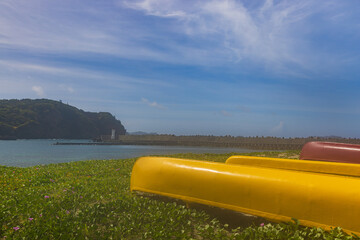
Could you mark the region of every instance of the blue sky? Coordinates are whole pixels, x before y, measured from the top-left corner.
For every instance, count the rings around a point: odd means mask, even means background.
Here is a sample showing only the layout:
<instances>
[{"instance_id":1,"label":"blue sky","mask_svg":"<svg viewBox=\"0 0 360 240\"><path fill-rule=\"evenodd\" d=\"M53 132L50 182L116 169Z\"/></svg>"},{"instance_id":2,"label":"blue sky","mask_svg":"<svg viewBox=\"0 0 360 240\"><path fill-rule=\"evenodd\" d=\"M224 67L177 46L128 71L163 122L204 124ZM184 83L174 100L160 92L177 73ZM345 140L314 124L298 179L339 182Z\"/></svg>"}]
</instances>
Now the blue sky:
<instances>
[{"instance_id":1,"label":"blue sky","mask_svg":"<svg viewBox=\"0 0 360 240\"><path fill-rule=\"evenodd\" d=\"M346 137L360 137L360 14L360 2L356 0L330 0L326 1L302 0L297 1L275 0L254 1L216 0L206 1L188 0L109 0L105 1L91 0L84 1L76 0L0 0L0 99L45 98L60 100L87 111L108 111L120 119L128 131L142 131L184 135L215 135L296 137L336 135Z\"/></svg>"}]
</instances>

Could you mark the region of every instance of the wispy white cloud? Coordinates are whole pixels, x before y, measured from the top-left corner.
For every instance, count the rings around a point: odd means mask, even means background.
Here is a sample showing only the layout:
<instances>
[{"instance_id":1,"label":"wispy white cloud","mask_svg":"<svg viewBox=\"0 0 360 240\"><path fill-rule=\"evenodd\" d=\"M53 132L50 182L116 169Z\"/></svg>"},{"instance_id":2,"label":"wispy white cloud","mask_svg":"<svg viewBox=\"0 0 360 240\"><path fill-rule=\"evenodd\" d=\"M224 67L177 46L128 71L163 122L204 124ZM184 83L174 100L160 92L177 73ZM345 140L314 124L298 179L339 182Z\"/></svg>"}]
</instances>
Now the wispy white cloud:
<instances>
[{"instance_id":1,"label":"wispy white cloud","mask_svg":"<svg viewBox=\"0 0 360 240\"><path fill-rule=\"evenodd\" d=\"M274 133L280 133L282 132L284 128L284 124L286 124L282 121L280 121L279 124L274 127L273 127L271 131Z\"/></svg>"},{"instance_id":2,"label":"wispy white cloud","mask_svg":"<svg viewBox=\"0 0 360 240\"><path fill-rule=\"evenodd\" d=\"M127 7L135 9L140 9L144 10L147 14L155 16L167 18L172 17L176 18L180 17L184 17L187 15L184 11L180 10L176 10L178 3L177 1L161 0L144 0L142 1L125 1L124 3Z\"/></svg>"},{"instance_id":3,"label":"wispy white cloud","mask_svg":"<svg viewBox=\"0 0 360 240\"><path fill-rule=\"evenodd\" d=\"M100 2L91 0L86 3L69 1L51 2L43 0L23 1L2 0L0 10L0 44L8 48L59 54L98 53L133 59L153 60L174 63L181 63L199 65L207 65L222 64L230 62L234 64L260 63L270 71L285 72L293 76L301 76L297 68L315 70L324 54L315 46L309 46L308 34L319 28L311 21L312 17L320 13L327 19L338 19L347 12L331 12L342 4L332 0L325 3L308 0L296 1L278 1L266 0L251 4L242 1L228 0L195 1L167 0L118 0L114 2ZM149 15L160 18L159 28L147 28L142 21L152 20L144 18ZM122 14L130 8L144 15L139 18L130 19L133 12ZM324 57L321 65L327 64L329 58ZM190 44L185 41L178 41L182 38L189 40ZM342 57L337 55L339 62Z\"/></svg>"},{"instance_id":4,"label":"wispy white cloud","mask_svg":"<svg viewBox=\"0 0 360 240\"><path fill-rule=\"evenodd\" d=\"M62 84L60 84L59 86L59 90L60 89L69 93L74 93L75 91L75 89L73 87Z\"/></svg>"},{"instance_id":5,"label":"wispy white cloud","mask_svg":"<svg viewBox=\"0 0 360 240\"><path fill-rule=\"evenodd\" d=\"M71 54L89 53L113 55L133 59L155 59L164 60L167 58L165 54L134 42L135 38L138 41L147 36L147 33L140 30L132 30L137 28L122 19L122 15L118 12L113 4L109 2L98 3L97 1L90 1L85 4L80 2L76 3L72 1L50 2L42 0L35 0L31 2L25 1L11 1L5 0L1 2L0 13L0 44L8 48L42 53Z\"/></svg>"},{"instance_id":6,"label":"wispy white cloud","mask_svg":"<svg viewBox=\"0 0 360 240\"><path fill-rule=\"evenodd\" d=\"M38 97L45 97L45 93L43 87L39 86L33 86L32 89L36 94Z\"/></svg>"},{"instance_id":7,"label":"wispy white cloud","mask_svg":"<svg viewBox=\"0 0 360 240\"><path fill-rule=\"evenodd\" d=\"M154 102L151 101L145 98L143 98L141 99L142 103L143 103L151 107L161 109L166 109L166 107L154 101Z\"/></svg>"},{"instance_id":8,"label":"wispy white cloud","mask_svg":"<svg viewBox=\"0 0 360 240\"><path fill-rule=\"evenodd\" d=\"M164 0L141 0L139 1L125 1L125 6L142 11L146 14L164 18L171 17L178 20L175 27L177 31L187 35L193 39L201 38L207 51L217 52L211 56L219 57L223 62L224 58L231 62L240 64L250 61L265 66L268 71L288 74L288 75L305 78L314 73L319 65L319 58L322 58L322 64L332 64L328 61L329 53L319 51L318 47L309 45L308 35L320 27L310 19L320 13L325 18L332 18L336 16L332 11L342 4L333 1L319 2L309 0L297 1L280 1L266 0L246 5L243 1L228 0L196 1L186 2L179 0L170 1ZM208 57L204 53L202 57L204 61ZM309 72L304 75L304 70ZM338 61L340 56L336 56ZM318 52L315 56L314 51Z\"/></svg>"},{"instance_id":9,"label":"wispy white cloud","mask_svg":"<svg viewBox=\"0 0 360 240\"><path fill-rule=\"evenodd\" d=\"M136 78L124 76L120 74L116 73L108 72L99 70L99 71L84 68L68 66L53 66L41 63L30 63L22 61L0 60L0 70L5 70L10 71L17 74L22 73L29 76L35 73L47 76L52 75L60 77L64 77L69 78L74 80L79 79L86 79L88 83L90 80L96 82L101 81L103 85L110 85L114 87L125 87L131 85L140 85L171 86L171 83L155 79ZM64 85L62 85L61 89L64 89Z\"/></svg>"},{"instance_id":10,"label":"wispy white cloud","mask_svg":"<svg viewBox=\"0 0 360 240\"><path fill-rule=\"evenodd\" d=\"M23 98L42 97L46 97L56 99L68 100L76 97L85 98L89 95L99 100L111 100L118 99L138 102L138 96L159 89L174 89L173 83L168 83L164 80L160 80L156 78L145 78L124 76L122 73L104 71L100 69L91 69L78 66L71 66L60 64L56 65L54 62L46 63L42 61L34 62L30 62L25 59L22 61L10 61L0 60L0 95L4 98ZM152 103L152 105L162 109L162 105Z\"/></svg>"},{"instance_id":11,"label":"wispy white cloud","mask_svg":"<svg viewBox=\"0 0 360 240\"><path fill-rule=\"evenodd\" d=\"M42 64L27 63L25 62L18 61L4 60L0 60L0 67L1 65L9 69L19 71L33 71L46 73L55 74L60 74L71 73L71 71L67 69L59 67L53 67Z\"/></svg>"},{"instance_id":12,"label":"wispy white cloud","mask_svg":"<svg viewBox=\"0 0 360 240\"><path fill-rule=\"evenodd\" d=\"M71 87L67 87L67 91L71 93L74 93L76 91Z\"/></svg>"}]
</instances>

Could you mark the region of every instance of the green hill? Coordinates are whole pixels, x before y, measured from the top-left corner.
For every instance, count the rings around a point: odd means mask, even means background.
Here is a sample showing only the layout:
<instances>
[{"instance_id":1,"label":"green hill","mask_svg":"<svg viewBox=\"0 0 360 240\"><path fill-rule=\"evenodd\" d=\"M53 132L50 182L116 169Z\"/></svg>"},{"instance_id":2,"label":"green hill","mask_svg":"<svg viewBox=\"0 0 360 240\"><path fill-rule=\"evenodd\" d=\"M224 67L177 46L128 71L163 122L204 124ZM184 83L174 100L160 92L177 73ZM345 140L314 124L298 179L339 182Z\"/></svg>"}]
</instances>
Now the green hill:
<instances>
[{"instance_id":1,"label":"green hill","mask_svg":"<svg viewBox=\"0 0 360 240\"><path fill-rule=\"evenodd\" d=\"M14 138L27 139L47 139L52 138L75 139L87 139L99 137L101 135L111 135L111 129L115 129L117 134L123 135L127 132L121 122L109 113L105 112L96 113L90 112L86 112L75 107L56 101L45 99L37 99L35 100L27 99L21 100L0 100L0 139L10 139Z\"/></svg>"}]
</instances>

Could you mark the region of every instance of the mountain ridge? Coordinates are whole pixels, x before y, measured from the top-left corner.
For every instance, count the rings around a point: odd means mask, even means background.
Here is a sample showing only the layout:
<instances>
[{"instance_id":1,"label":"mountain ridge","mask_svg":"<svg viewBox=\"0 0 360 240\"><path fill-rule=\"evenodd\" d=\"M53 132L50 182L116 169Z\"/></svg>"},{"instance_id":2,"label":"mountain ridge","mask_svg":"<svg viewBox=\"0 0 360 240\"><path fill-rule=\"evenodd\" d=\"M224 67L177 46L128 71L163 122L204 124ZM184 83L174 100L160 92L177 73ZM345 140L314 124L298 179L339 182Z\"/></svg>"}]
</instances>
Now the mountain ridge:
<instances>
[{"instance_id":1,"label":"mountain ridge","mask_svg":"<svg viewBox=\"0 0 360 240\"><path fill-rule=\"evenodd\" d=\"M126 133L124 126L114 116L107 112L86 112L73 106L61 102L48 99L12 99L8 100L4 99L0 101L0 139L48 139L52 138L75 139L85 139L96 138L104 134L110 134L112 129L116 130L117 135L122 135Z\"/></svg>"}]
</instances>

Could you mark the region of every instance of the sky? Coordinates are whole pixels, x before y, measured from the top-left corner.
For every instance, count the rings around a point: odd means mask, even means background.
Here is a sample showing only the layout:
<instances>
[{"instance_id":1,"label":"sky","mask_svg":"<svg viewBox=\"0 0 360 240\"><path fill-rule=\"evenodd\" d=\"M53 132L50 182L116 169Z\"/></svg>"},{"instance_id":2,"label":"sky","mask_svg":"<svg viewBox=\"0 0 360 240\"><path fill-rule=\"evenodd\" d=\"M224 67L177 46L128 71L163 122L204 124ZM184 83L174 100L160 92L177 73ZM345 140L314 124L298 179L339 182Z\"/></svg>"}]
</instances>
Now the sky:
<instances>
[{"instance_id":1,"label":"sky","mask_svg":"<svg viewBox=\"0 0 360 240\"><path fill-rule=\"evenodd\" d=\"M274 136L281 137L335 136L360 138L360 2L356 0L297 0L115 0L0 0L0 99L45 98L59 100L87 111L111 113L122 122L128 132L140 131L182 135Z\"/></svg>"}]
</instances>

